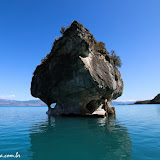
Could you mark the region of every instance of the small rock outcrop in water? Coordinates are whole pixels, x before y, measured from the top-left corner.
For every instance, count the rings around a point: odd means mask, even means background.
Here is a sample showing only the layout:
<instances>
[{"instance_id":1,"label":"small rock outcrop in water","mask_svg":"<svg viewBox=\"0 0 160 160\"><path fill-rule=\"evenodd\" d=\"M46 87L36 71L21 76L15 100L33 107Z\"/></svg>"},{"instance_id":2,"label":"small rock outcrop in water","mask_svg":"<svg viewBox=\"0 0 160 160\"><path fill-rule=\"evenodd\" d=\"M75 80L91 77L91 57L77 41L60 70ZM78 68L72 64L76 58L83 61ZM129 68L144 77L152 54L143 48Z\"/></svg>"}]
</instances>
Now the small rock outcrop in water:
<instances>
[{"instance_id":1,"label":"small rock outcrop in water","mask_svg":"<svg viewBox=\"0 0 160 160\"><path fill-rule=\"evenodd\" d=\"M160 104L160 95L159 93L156 97L151 100L142 101L138 101L134 103L136 104Z\"/></svg>"},{"instance_id":2,"label":"small rock outcrop in water","mask_svg":"<svg viewBox=\"0 0 160 160\"><path fill-rule=\"evenodd\" d=\"M92 34L81 24L76 21L74 21L68 29L64 32L62 37L55 41L51 51L47 58L41 65L37 66L32 79L31 88L31 92L32 96L40 98L44 102L48 105L48 110L47 114L52 115L89 115L94 114L103 115L107 115L110 113L115 113L114 108L110 108L110 103L121 95L123 91L123 82L120 73L116 67L114 66L113 62L105 48L101 47ZM56 103L55 108L51 108L50 106L52 103Z\"/></svg>"}]
</instances>

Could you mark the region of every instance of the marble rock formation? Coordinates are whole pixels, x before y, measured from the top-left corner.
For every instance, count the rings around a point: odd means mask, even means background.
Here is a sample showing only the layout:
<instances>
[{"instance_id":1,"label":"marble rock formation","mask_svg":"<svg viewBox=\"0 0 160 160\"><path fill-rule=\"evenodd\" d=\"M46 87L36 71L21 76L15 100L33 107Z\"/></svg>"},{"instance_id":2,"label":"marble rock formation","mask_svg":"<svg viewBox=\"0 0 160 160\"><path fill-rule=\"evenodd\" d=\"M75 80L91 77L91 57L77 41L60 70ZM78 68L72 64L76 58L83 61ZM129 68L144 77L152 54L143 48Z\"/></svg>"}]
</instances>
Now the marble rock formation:
<instances>
[{"instance_id":1,"label":"marble rock formation","mask_svg":"<svg viewBox=\"0 0 160 160\"><path fill-rule=\"evenodd\" d=\"M107 115L110 113L115 113L115 109L110 107L110 103L115 99L122 95L123 89L123 83L120 72L118 70L114 65L113 61L109 55L107 51L101 44L97 42L92 34L81 24L76 21L74 21L64 32L62 37L58 38L54 43L51 51L43 61L40 65L39 64L34 72L31 84L31 92L32 96L40 98L44 102L48 105L48 110L47 114L52 115L94 115L92 114L101 115ZM54 103L57 103L53 109L49 106Z\"/></svg>"}]
</instances>

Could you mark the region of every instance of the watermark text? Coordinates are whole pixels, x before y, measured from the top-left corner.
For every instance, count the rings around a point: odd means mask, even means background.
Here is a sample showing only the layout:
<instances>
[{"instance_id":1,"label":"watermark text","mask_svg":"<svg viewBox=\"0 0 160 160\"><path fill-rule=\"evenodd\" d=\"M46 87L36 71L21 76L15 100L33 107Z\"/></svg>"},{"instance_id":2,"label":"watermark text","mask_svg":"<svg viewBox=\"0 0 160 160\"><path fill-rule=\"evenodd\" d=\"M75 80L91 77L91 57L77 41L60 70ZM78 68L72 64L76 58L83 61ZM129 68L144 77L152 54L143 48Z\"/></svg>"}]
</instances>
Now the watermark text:
<instances>
[{"instance_id":1,"label":"watermark text","mask_svg":"<svg viewBox=\"0 0 160 160\"><path fill-rule=\"evenodd\" d=\"M13 154L0 154L0 158L20 158L21 157L19 153L17 151L15 155Z\"/></svg>"}]
</instances>

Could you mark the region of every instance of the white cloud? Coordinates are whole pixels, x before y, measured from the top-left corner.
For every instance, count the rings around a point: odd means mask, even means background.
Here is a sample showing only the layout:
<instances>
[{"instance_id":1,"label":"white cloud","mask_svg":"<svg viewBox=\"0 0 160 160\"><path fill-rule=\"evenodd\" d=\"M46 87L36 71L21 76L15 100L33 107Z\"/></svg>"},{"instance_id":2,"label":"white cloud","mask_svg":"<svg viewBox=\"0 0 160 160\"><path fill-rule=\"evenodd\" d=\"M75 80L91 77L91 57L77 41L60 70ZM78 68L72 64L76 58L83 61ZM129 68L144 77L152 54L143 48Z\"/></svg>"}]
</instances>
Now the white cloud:
<instances>
[{"instance_id":1,"label":"white cloud","mask_svg":"<svg viewBox=\"0 0 160 160\"><path fill-rule=\"evenodd\" d=\"M15 95L8 95L4 96L0 96L0 98L4 99L11 98L15 98L17 96Z\"/></svg>"}]
</instances>

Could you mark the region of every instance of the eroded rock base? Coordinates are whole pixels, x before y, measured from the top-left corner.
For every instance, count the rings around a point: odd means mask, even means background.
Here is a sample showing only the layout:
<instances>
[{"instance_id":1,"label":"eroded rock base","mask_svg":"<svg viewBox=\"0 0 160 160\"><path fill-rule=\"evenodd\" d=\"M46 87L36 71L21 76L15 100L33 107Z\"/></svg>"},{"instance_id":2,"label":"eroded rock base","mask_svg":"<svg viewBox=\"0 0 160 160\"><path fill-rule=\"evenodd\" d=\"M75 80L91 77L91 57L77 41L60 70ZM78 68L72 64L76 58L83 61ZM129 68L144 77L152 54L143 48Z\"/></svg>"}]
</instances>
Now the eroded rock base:
<instances>
[{"instance_id":1,"label":"eroded rock base","mask_svg":"<svg viewBox=\"0 0 160 160\"><path fill-rule=\"evenodd\" d=\"M55 108L51 108L49 107L47 112L45 113L48 114L50 116L56 116L71 117L103 117L101 118L106 117L108 117L110 115L115 115L115 107L107 107L109 106L105 107L105 109L99 108L97 110L90 114L91 113L83 114L71 114L73 113L68 114L62 113L63 114L58 113L57 109Z\"/></svg>"}]
</instances>

